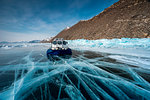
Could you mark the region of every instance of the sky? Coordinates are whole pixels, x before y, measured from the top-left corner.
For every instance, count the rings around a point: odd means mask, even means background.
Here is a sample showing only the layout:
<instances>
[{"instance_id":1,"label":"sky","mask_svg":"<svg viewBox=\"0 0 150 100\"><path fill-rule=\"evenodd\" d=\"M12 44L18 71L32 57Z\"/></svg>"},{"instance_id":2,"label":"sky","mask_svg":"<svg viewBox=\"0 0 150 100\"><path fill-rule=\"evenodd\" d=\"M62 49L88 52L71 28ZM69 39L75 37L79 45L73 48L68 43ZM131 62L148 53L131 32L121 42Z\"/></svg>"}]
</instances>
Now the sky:
<instances>
[{"instance_id":1,"label":"sky","mask_svg":"<svg viewBox=\"0 0 150 100\"><path fill-rule=\"evenodd\" d=\"M61 31L67 27L70 27L75 24L79 21L82 20L87 20L93 17L101 12L106 8L118 1L119 0L0 0L0 41L8 41L12 42L17 41L41 40L46 38L55 36L56 35Z\"/></svg>"}]
</instances>

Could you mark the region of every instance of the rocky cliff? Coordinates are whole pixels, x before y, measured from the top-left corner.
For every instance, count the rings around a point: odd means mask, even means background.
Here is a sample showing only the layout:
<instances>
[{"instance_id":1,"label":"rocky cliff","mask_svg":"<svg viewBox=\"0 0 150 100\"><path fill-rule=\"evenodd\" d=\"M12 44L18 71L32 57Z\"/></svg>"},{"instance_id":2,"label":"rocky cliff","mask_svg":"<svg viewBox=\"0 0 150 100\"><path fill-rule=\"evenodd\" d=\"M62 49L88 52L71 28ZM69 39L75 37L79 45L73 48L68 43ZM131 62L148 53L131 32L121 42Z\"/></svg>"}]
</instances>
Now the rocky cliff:
<instances>
[{"instance_id":1,"label":"rocky cliff","mask_svg":"<svg viewBox=\"0 0 150 100\"><path fill-rule=\"evenodd\" d=\"M104 39L121 38L149 38L150 36L150 0L121 0L109 7L99 14L88 20L80 21L78 23L67 29L65 29L58 34L55 38L63 38L67 40L74 39L93 39L93 40L97 39L101 39L106 38Z\"/></svg>"}]
</instances>

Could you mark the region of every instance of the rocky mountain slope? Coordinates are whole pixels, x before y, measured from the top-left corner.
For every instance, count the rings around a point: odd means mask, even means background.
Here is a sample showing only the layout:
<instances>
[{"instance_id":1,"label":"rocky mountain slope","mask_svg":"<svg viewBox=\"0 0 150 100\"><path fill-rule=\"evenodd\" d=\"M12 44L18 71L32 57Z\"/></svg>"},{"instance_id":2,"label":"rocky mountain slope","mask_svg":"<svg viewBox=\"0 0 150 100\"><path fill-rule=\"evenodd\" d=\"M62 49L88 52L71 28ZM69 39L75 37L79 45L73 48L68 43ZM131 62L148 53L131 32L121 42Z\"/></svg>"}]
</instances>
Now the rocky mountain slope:
<instances>
[{"instance_id":1,"label":"rocky mountain slope","mask_svg":"<svg viewBox=\"0 0 150 100\"><path fill-rule=\"evenodd\" d=\"M93 40L97 39L101 39L106 38L104 39L121 38L149 38L150 36L150 0L121 0L109 7L99 14L88 20L80 21L78 23L67 29L65 29L58 34L55 38L63 38L67 40L78 39L89 39L89 40L93 39Z\"/></svg>"}]
</instances>

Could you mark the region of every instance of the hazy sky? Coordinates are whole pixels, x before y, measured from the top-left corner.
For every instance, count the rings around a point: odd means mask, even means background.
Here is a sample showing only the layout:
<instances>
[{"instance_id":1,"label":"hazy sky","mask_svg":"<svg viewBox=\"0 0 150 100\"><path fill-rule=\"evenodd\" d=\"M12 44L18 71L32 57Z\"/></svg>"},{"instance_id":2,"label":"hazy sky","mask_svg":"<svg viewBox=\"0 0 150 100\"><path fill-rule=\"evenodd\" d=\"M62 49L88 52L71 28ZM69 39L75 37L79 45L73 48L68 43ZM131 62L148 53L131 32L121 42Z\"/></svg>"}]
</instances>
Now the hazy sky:
<instances>
[{"instance_id":1,"label":"hazy sky","mask_svg":"<svg viewBox=\"0 0 150 100\"><path fill-rule=\"evenodd\" d=\"M108 7L114 3L118 1L119 0L0 0L0 41L26 41L38 39L43 39L49 37L54 36L60 32L62 30L68 26L71 26L81 20L86 20L98 14Z\"/></svg>"}]
</instances>

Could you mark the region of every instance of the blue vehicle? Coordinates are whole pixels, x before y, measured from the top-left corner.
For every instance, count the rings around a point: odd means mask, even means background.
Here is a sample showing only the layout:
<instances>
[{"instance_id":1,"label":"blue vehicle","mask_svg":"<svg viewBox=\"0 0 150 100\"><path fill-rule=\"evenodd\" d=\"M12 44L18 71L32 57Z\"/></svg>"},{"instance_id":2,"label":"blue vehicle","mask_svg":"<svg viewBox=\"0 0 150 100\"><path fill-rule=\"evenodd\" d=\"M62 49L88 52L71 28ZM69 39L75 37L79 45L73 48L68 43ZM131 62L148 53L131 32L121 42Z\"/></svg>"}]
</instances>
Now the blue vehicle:
<instances>
[{"instance_id":1,"label":"blue vehicle","mask_svg":"<svg viewBox=\"0 0 150 100\"><path fill-rule=\"evenodd\" d=\"M65 42L63 38L57 38L53 40L51 44L51 46L47 51L47 55L48 59L53 60L59 59L59 57L67 58L71 57L72 53L72 50L69 48L68 47L67 43L68 44L66 41Z\"/></svg>"}]
</instances>

